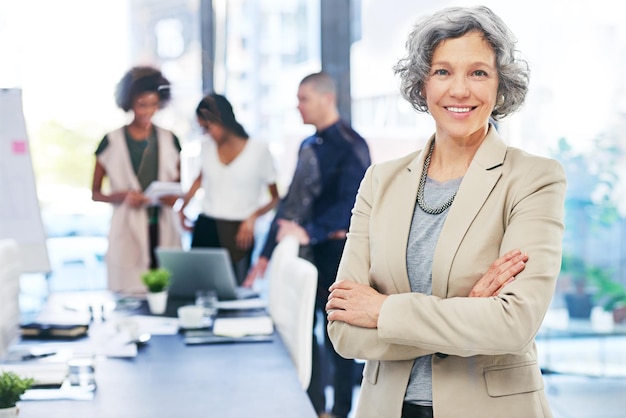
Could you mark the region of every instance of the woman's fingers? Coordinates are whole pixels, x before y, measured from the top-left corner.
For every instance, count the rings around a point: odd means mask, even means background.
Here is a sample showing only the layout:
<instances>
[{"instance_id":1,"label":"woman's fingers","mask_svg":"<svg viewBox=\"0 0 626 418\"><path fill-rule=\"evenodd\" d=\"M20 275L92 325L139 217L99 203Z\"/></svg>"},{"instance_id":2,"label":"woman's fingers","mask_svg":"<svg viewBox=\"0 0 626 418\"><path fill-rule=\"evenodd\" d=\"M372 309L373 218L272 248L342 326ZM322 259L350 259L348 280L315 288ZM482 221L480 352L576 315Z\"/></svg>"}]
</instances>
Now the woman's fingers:
<instances>
[{"instance_id":1,"label":"woman's fingers","mask_svg":"<svg viewBox=\"0 0 626 418\"><path fill-rule=\"evenodd\" d=\"M330 294L326 306L327 315L329 320L339 320L354 325L367 328L376 328L378 317L383 303L387 297L369 286L349 281L340 281L335 283L329 288Z\"/></svg>"},{"instance_id":2,"label":"woman's fingers","mask_svg":"<svg viewBox=\"0 0 626 418\"><path fill-rule=\"evenodd\" d=\"M239 231L239 232L236 237L236 241L237 245L240 249L247 249L251 247L253 239L253 236L242 231Z\"/></svg>"},{"instance_id":3,"label":"woman's fingers","mask_svg":"<svg viewBox=\"0 0 626 418\"><path fill-rule=\"evenodd\" d=\"M470 292L469 297L488 297L496 295L504 286L514 280L515 276L521 272L525 268L525 263L528 259L527 255L516 249L509 252L500 257L492 263L488 270L474 286Z\"/></svg>"}]
</instances>

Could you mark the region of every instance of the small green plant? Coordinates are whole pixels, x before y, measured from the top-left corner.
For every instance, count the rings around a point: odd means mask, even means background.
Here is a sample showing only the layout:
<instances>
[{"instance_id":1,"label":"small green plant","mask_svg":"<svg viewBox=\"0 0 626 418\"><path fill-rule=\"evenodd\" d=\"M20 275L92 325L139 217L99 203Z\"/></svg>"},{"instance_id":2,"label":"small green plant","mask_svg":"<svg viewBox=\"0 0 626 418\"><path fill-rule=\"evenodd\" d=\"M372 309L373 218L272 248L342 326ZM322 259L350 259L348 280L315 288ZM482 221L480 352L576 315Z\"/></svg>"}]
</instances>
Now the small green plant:
<instances>
[{"instance_id":1,"label":"small green plant","mask_svg":"<svg viewBox=\"0 0 626 418\"><path fill-rule=\"evenodd\" d=\"M573 288L570 290L575 293L584 293L587 289L587 281L588 283L586 272L587 267L585 262L581 257L570 254L562 254L561 275L569 276Z\"/></svg>"},{"instance_id":2,"label":"small green plant","mask_svg":"<svg viewBox=\"0 0 626 418\"><path fill-rule=\"evenodd\" d=\"M164 291L168 286L170 281L171 273L170 271L164 268L158 268L156 269L152 269L142 274L141 280L147 287L149 292L154 293Z\"/></svg>"},{"instance_id":3,"label":"small green plant","mask_svg":"<svg viewBox=\"0 0 626 418\"><path fill-rule=\"evenodd\" d=\"M24 378L11 371L6 371L1 373L0 374L0 408L8 408L15 407L21 396L23 394L34 384L34 378Z\"/></svg>"},{"instance_id":4,"label":"small green plant","mask_svg":"<svg viewBox=\"0 0 626 418\"><path fill-rule=\"evenodd\" d=\"M599 267L592 266L587 268L587 275L596 290L594 296L595 302L605 310L610 312L619 307L626 306L626 286L612 279L610 271L608 271Z\"/></svg>"}]
</instances>

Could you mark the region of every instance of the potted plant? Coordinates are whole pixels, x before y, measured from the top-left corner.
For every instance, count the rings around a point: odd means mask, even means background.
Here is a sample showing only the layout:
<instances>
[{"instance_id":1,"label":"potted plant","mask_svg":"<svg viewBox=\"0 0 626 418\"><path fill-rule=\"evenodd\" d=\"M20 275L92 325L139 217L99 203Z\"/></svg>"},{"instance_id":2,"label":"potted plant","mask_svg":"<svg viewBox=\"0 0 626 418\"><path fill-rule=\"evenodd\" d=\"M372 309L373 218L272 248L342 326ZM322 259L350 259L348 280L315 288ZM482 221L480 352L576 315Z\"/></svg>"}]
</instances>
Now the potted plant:
<instances>
[{"instance_id":1,"label":"potted plant","mask_svg":"<svg viewBox=\"0 0 626 418\"><path fill-rule=\"evenodd\" d=\"M148 305L151 313L158 315L164 314L167 303L167 289L169 285L171 275L170 271L164 268L158 268L156 269L152 269L143 273L141 278L143 283L146 285L148 291L147 296Z\"/></svg>"},{"instance_id":2,"label":"potted plant","mask_svg":"<svg viewBox=\"0 0 626 418\"><path fill-rule=\"evenodd\" d=\"M17 403L25 392L31 387L34 382L34 378L28 378L22 377L11 371L4 371L0 373L0 418L16 417L18 413Z\"/></svg>"},{"instance_id":3,"label":"potted plant","mask_svg":"<svg viewBox=\"0 0 626 418\"><path fill-rule=\"evenodd\" d=\"M568 286L569 290L564 295L565 302L569 317L573 319L590 319L593 306L593 298L588 286L587 273L587 269L585 261L580 257L568 254L564 254L562 258L561 271L561 279L569 282Z\"/></svg>"},{"instance_id":4,"label":"potted plant","mask_svg":"<svg viewBox=\"0 0 626 418\"><path fill-rule=\"evenodd\" d=\"M608 312L612 312L614 321L616 323L626 322L626 286L612 279L610 271L597 267L592 267L588 269L588 276L595 287L594 299L596 303Z\"/></svg>"}]
</instances>

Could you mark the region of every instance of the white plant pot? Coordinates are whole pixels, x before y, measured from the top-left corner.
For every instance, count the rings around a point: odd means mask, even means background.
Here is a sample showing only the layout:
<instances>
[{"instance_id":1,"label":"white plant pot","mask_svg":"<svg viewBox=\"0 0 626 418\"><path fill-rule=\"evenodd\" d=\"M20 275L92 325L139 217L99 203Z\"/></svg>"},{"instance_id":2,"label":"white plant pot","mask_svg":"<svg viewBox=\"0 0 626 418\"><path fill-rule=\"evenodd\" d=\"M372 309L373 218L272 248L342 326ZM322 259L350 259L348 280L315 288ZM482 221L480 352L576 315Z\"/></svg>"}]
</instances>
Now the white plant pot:
<instances>
[{"instance_id":1,"label":"white plant pot","mask_svg":"<svg viewBox=\"0 0 626 418\"><path fill-rule=\"evenodd\" d=\"M13 418L18 416L19 411L17 407L11 407L9 408L0 408L0 418Z\"/></svg>"},{"instance_id":2,"label":"white plant pot","mask_svg":"<svg viewBox=\"0 0 626 418\"><path fill-rule=\"evenodd\" d=\"M157 315L161 315L165 312L167 304L167 298L168 294L166 290L161 292L148 292L146 296L147 296L147 300L150 312L151 313Z\"/></svg>"}]
</instances>

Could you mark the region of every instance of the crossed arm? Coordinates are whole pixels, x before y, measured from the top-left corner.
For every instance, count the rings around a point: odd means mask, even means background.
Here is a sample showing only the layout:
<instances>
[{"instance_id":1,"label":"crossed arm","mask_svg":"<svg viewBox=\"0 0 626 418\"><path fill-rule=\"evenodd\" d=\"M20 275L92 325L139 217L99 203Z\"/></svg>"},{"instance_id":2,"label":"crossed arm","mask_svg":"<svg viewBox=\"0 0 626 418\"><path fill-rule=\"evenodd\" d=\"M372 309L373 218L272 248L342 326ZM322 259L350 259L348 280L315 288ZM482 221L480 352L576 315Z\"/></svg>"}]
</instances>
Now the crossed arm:
<instances>
[{"instance_id":1,"label":"crossed arm","mask_svg":"<svg viewBox=\"0 0 626 418\"><path fill-rule=\"evenodd\" d=\"M368 285L346 280L334 282L329 289L330 293L326 307L328 321L341 321L351 325L359 326L365 328L376 328L380 311L384 302L388 296L380 293ZM488 297L497 295L504 286L514 280L516 275L524 269L528 256L517 249L505 254L493 262L488 270L474 286L468 296L473 297Z\"/></svg>"}]
</instances>

